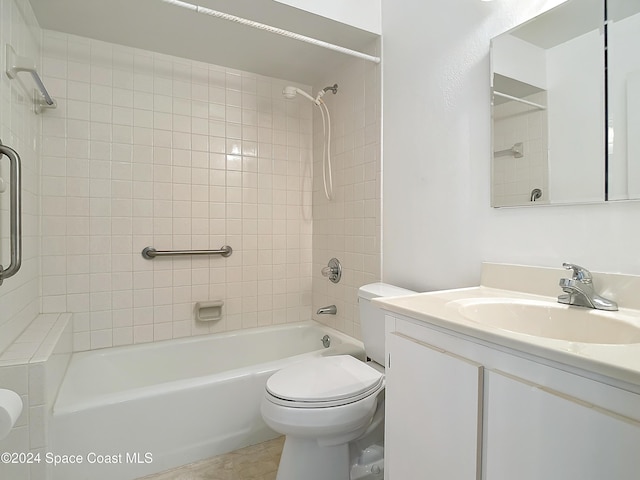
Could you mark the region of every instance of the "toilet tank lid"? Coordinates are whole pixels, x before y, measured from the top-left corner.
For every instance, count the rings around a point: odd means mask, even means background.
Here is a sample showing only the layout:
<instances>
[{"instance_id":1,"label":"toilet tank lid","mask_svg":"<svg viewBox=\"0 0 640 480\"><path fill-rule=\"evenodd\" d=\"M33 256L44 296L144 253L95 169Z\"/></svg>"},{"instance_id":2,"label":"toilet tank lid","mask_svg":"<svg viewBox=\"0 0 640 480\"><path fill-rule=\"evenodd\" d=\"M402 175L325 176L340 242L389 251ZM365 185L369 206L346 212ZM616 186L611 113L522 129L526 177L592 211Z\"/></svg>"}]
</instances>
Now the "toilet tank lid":
<instances>
[{"instance_id":1,"label":"toilet tank lid","mask_svg":"<svg viewBox=\"0 0 640 480\"><path fill-rule=\"evenodd\" d=\"M360 298L371 299L381 297L387 297L414 294L418 292L380 282L360 286L358 294Z\"/></svg>"}]
</instances>

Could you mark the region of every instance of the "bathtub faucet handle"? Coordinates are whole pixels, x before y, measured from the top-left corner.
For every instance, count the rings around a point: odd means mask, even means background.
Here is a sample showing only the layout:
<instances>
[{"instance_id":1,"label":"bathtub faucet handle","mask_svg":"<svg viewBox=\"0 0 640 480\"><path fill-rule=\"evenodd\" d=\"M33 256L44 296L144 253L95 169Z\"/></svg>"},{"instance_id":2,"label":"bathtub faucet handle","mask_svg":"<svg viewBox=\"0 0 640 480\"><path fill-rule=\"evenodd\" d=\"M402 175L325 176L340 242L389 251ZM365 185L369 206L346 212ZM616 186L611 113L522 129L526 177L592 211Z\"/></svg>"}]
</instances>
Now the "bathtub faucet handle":
<instances>
[{"instance_id":1,"label":"bathtub faucet handle","mask_svg":"<svg viewBox=\"0 0 640 480\"><path fill-rule=\"evenodd\" d=\"M324 277L328 277L331 282L336 283L340 281L342 273L342 267L340 261L336 258L332 258L326 267L322 268L321 273Z\"/></svg>"}]
</instances>

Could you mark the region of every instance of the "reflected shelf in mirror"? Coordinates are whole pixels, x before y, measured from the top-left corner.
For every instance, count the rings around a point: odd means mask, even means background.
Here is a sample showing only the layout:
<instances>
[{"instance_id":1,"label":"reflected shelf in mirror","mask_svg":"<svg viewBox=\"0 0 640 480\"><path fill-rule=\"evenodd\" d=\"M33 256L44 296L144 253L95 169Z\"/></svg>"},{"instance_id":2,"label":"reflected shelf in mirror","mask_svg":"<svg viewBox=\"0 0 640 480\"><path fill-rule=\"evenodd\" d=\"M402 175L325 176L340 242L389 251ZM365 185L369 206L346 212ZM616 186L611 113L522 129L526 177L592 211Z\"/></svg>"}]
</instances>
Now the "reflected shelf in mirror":
<instances>
[{"instance_id":1,"label":"reflected shelf in mirror","mask_svg":"<svg viewBox=\"0 0 640 480\"><path fill-rule=\"evenodd\" d=\"M494 90L493 95L511 100L531 106L542 110L545 110L547 107L543 105L537 104L538 103L528 101L521 98L510 95Z\"/></svg>"}]
</instances>

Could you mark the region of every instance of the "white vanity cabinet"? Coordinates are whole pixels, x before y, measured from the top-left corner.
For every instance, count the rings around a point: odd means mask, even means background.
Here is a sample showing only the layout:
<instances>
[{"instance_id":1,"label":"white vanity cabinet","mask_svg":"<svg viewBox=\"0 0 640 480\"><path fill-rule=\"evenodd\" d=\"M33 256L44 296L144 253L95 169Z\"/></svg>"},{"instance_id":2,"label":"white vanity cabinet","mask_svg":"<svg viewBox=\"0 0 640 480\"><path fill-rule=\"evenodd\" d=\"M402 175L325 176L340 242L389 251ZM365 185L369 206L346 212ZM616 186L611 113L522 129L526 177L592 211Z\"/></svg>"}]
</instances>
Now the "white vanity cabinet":
<instances>
[{"instance_id":1,"label":"white vanity cabinet","mask_svg":"<svg viewBox=\"0 0 640 480\"><path fill-rule=\"evenodd\" d=\"M387 366L385 466L385 479L481 480L636 480L640 478L640 395L636 389L607 384L605 378L590 378L586 373L428 324L422 321L394 315L387 317Z\"/></svg>"},{"instance_id":2,"label":"white vanity cabinet","mask_svg":"<svg viewBox=\"0 0 640 480\"><path fill-rule=\"evenodd\" d=\"M387 367L386 402L386 461L385 478L400 479L477 479L479 453L478 443L481 421L482 366L402 335L394 333L387 338L387 350L392 360L391 368ZM430 365L425 370L422 365Z\"/></svg>"},{"instance_id":3,"label":"white vanity cabinet","mask_svg":"<svg viewBox=\"0 0 640 480\"><path fill-rule=\"evenodd\" d=\"M524 380L494 371L486 371L485 396L486 400L485 417L484 456L485 478L493 480L523 480L554 479L599 480L607 479L630 480L640 478L640 422L605 409L596 407L581 400Z\"/></svg>"}]
</instances>

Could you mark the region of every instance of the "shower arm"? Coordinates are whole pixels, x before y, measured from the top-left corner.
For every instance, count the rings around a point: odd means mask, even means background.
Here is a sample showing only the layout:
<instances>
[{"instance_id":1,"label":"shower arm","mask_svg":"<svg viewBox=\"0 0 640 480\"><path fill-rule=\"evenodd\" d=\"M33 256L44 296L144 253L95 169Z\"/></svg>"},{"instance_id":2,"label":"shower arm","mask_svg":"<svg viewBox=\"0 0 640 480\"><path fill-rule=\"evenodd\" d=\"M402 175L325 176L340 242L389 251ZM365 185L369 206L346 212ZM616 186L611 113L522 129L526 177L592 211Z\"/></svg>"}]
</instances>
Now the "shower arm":
<instances>
[{"instance_id":1,"label":"shower arm","mask_svg":"<svg viewBox=\"0 0 640 480\"><path fill-rule=\"evenodd\" d=\"M315 100L313 100L316 105L320 106L320 101L323 96L330 90L333 94L337 94L338 89L338 85L337 83L332 86L328 86L319 91L317 96Z\"/></svg>"},{"instance_id":2,"label":"shower arm","mask_svg":"<svg viewBox=\"0 0 640 480\"><path fill-rule=\"evenodd\" d=\"M332 86L328 86L323 89L323 93L324 91L325 93L330 90L331 90L333 94L337 94L338 89L338 85L337 83Z\"/></svg>"}]
</instances>

